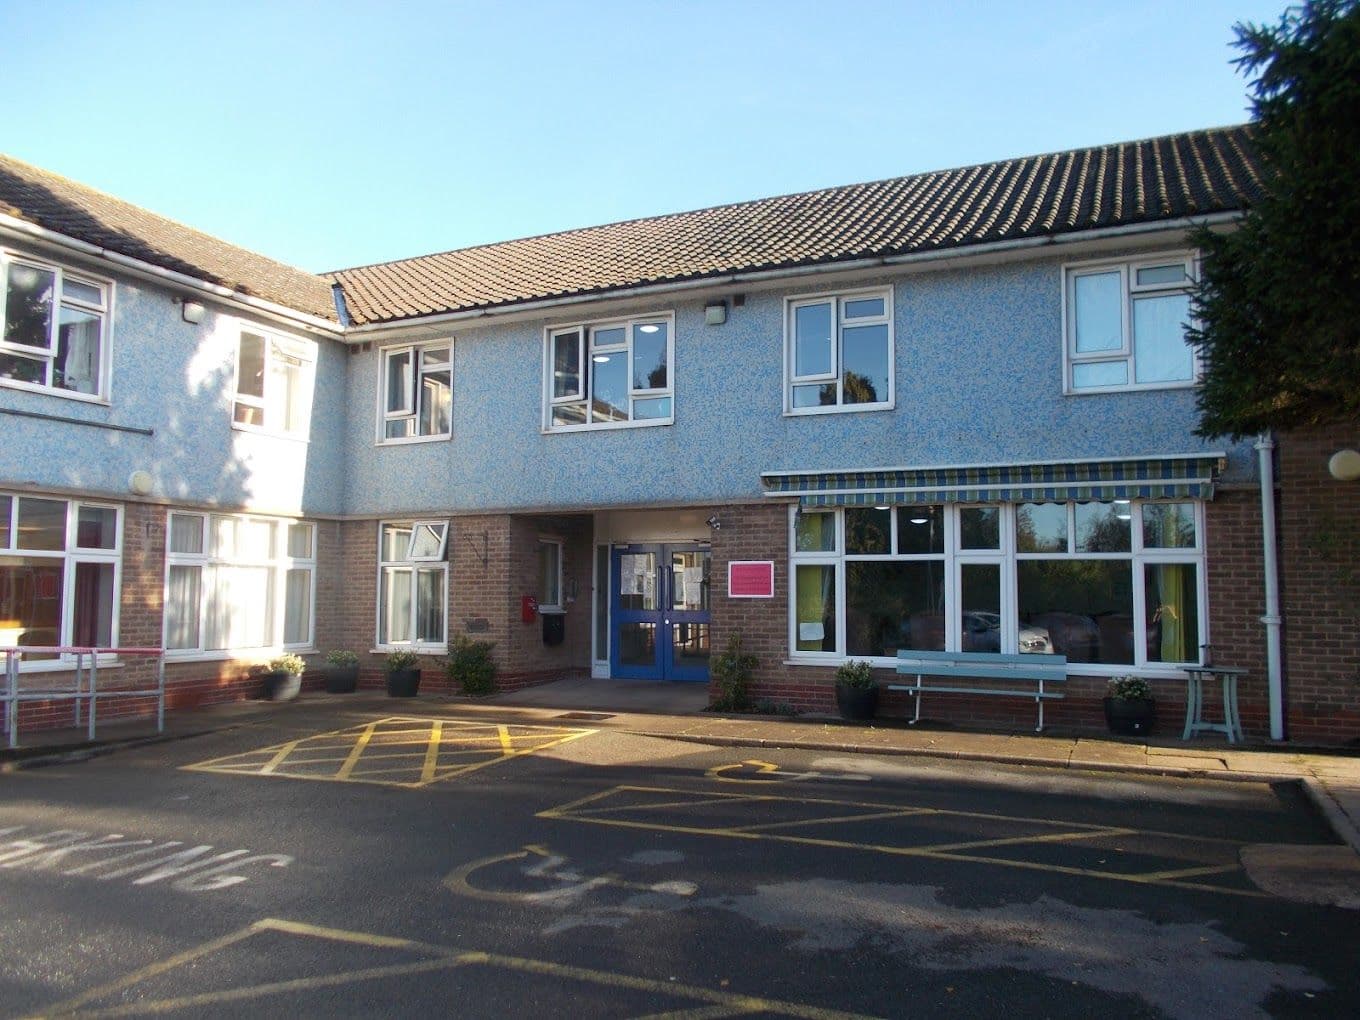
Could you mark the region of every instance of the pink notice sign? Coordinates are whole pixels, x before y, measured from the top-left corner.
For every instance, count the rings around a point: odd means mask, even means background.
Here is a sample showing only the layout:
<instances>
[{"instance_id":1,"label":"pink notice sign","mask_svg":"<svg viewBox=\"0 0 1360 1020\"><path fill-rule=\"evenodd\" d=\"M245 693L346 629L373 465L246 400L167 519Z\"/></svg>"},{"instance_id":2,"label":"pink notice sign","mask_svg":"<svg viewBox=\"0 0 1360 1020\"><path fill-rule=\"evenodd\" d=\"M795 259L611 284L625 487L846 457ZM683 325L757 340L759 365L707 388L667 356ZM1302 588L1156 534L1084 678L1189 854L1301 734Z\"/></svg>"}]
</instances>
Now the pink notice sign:
<instances>
[{"instance_id":1,"label":"pink notice sign","mask_svg":"<svg viewBox=\"0 0 1360 1020\"><path fill-rule=\"evenodd\" d=\"M774 561L734 561L729 563L728 596L734 598L774 598Z\"/></svg>"}]
</instances>

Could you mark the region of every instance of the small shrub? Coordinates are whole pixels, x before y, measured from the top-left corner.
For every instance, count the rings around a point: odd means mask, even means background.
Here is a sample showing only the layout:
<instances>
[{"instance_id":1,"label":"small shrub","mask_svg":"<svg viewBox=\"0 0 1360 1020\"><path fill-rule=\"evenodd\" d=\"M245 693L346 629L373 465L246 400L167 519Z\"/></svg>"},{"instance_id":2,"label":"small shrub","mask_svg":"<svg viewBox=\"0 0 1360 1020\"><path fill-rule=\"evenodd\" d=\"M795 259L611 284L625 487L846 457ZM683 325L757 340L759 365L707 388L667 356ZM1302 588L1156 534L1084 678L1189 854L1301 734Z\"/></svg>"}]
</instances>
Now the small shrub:
<instances>
[{"instance_id":1,"label":"small shrub","mask_svg":"<svg viewBox=\"0 0 1360 1020\"><path fill-rule=\"evenodd\" d=\"M415 668L418 662L418 656L413 651L405 650L397 650L387 654L385 661L385 669L388 673Z\"/></svg>"},{"instance_id":2,"label":"small shrub","mask_svg":"<svg viewBox=\"0 0 1360 1020\"><path fill-rule=\"evenodd\" d=\"M869 689L875 686L870 663L864 660L849 660L836 669L836 680L838 684L851 689Z\"/></svg>"},{"instance_id":3,"label":"small shrub","mask_svg":"<svg viewBox=\"0 0 1360 1020\"><path fill-rule=\"evenodd\" d=\"M290 653L286 653L270 660L268 669L272 672L280 672L297 675L301 674L305 668L305 662L301 656Z\"/></svg>"},{"instance_id":4,"label":"small shrub","mask_svg":"<svg viewBox=\"0 0 1360 1020\"><path fill-rule=\"evenodd\" d=\"M494 645L490 642L474 640L465 635L456 635L452 641L446 667L450 680L458 684L465 695L486 695L494 692L496 668L490 654Z\"/></svg>"},{"instance_id":5,"label":"small shrub","mask_svg":"<svg viewBox=\"0 0 1360 1020\"><path fill-rule=\"evenodd\" d=\"M355 652L347 650L334 650L327 653L326 658L327 665L343 668L357 666L359 663L359 657Z\"/></svg>"},{"instance_id":6,"label":"small shrub","mask_svg":"<svg viewBox=\"0 0 1360 1020\"><path fill-rule=\"evenodd\" d=\"M750 687L752 674L760 661L755 657L742 652L740 635L733 635L729 640L726 650L714 658L710 665L711 674L718 683L720 693L710 706L715 711L741 712L750 710Z\"/></svg>"},{"instance_id":7,"label":"small shrub","mask_svg":"<svg viewBox=\"0 0 1360 1020\"><path fill-rule=\"evenodd\" d=\"M1147 680L1141 677L1129 675L1123 675L1112 678L1108 683L1107 696L1116 700L1147 700L1152 698L1151 688Z\"/></svg>"}]
</instances>

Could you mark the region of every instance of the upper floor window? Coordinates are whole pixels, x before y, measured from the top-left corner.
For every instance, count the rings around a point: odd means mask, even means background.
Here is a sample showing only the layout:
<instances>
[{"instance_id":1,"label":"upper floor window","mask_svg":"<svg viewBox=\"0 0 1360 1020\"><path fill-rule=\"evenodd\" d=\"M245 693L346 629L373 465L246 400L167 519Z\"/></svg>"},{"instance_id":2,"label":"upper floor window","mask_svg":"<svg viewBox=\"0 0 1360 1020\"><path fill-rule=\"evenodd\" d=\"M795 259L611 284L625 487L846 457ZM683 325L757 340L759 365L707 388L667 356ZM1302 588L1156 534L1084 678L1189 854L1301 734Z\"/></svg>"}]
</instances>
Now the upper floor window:
<instances>
[{"instance_id":1,"label":"upper floor window","mask_svg":"<svg viewBox=\"0 0 1360 1020\"><path fill-rule=\"evenodd\" d=\"M1190 315L1189 289L1193 282L1193 258L1180 254L1136 261L1067 267L1065 271L1067 392L1077 392L1191 385L1196 377L1196 358L1184 334Z\"/></svg>"},{"instance_id":2,"label":"upper floor window","mask_svg":"<svg viewBox=\"0 0 1360 1020\"><path fill-rule=\"evenodd\" d=\"M314 345L292 338L280 336L251 327L241 329L238 348L236 385L233 406L233 424L238 428L291 435L307 435L309 428L315 353Z\"/></svg>"},{"instance_id":3,"label":"upper floor window","mask_svg":"<svg viewBox=\"0 0 1360 1020\"><path fill-rule=\"evenodd\" d=\"M892 293L890 287L873 290L786 300L785 347L785 411L796 414L844 410L888 409L893 405L893 358Z\"/></svg>"},{"instance_id":4,"label":"upper floor window","mask_svg":"<svg viewBox=\"0 0 1360 1020\"><path fill-rule=\"evenodd\" d=\"M673 423L673 318L668 314L605 322L548 328L545 340L545 420L550 431L625 425L660 425Z\"/></svg>"},{"instance_id":5,"label":"upper floor window","mask_svg":"<svg viewBox=\"0 0 1360 1020\"><path fill-rule=\"evenodd\" d=\"M382 353L379 442L393 442L445 438L451 436L451 347L447 342L439 345L385 348Z\"/></svg>"},{"instance_id":6,"label":"upper floor window","mask_svg":"<svg viewBox=\"0 0 1360 1020\"><path fill-rule=\"evenodd\" d=\"M107 318L112 284L50 264L0 251L0 282L3 286L3 303L0 308L0 384L47 391L80 399L107 398Z\"/></svg>"}]
</instances>

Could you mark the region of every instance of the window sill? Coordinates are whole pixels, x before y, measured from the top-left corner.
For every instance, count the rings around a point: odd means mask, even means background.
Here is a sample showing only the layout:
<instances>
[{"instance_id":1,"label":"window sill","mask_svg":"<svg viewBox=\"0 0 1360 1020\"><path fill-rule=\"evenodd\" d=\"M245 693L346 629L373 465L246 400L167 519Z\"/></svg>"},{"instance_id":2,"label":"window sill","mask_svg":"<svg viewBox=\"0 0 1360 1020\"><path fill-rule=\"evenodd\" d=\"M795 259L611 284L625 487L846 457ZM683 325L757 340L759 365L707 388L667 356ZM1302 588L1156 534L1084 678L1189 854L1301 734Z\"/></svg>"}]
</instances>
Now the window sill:
<instances>
[{"instance_id":1,"label":"window sill","mask_svg":"<svg viewBox=\"0 0 1360 1020\"><path fill-rule=\"evenodd\" d=\"M1077 389L1069 386L1064 389L1064 395L1077 397L1125 393L1150 392L1172 390L1182 390L1193 389L1199 385L1199 380L1159 383L1151 383L1106 387L1093 387Z\"/></svg>"},{"instance_id":2,"label":"window sill","mask_svg":"<svg viewBox=\"0 0 1360 1020\"><path fill-rule=\"evenodd\" d=\"M797 417L836 414L884 411L892 411L895 407L895 401L884 403L840 405L811 408L786 408L783 413L783 417Z\"/></svg>"},{"instance_id":3,"label":"window sill","mask_svg":"<svg viewBox=\"0 0 1360 1020\"><path fill-rule=\"evenodd\" d=\"M271 430L266 428L247 425L242 423L232 422L231 427L233 431L275 439L286 440L306 444L310 442L309 435L301 433L293 433Z\"/></svg>"},{"instance_id":4,"label":"window sill","mask_svg":"<svg viewBox=\"0 0 1360 1020\"><path fill-rule=\"evenodd\" d=\"M669 426L674 424L674 415L669 418L650 419L622 422L609 422L593 423L564 426L550 426L540 430L543 435L583 432L608 431L622 429L654 427L659 426Z\"/></svg>"},{"instance_id":5,"label":"window sill","mask_svg":"<svg viewBox=\"0 0 1360 1020\"><path fill-rule=\"evenodd\" d=\"M1182 682L1188 677L1183 666L1153 666L1137 667L1130 665L1110 665L1068 662L1068 676L1107 679L1118 676L1131 675L1154 681L1165 681ZM875 669L896 670L897 658L864 656L835 656L828 654L826 658L791 657L784 659L783 665L791 667L834 667L853 660L866 661ZM1035 654L1036 662L1046 657Z\"/></svg>"},{"instance_id":6,"label":"window sill","mask_svg":"<svg viewBox=\"0 0 1360 1020\"><path fill-rule=\"evenodd\" d=\"M191 650L183 651L167 650L165 654L166 663L197 662L206 662L263 658L271 658L285 654L293 654L304 656L318 654L319 650L314 646L306 647L262 648L239 649L205 652Z\"/></svg>"},{"instance_id":7,"label":"window sill","mask_svg":"<svg viewBox=\"0 0 1360 1020\"><path fill-rule=\"evenodd\" d=\"M0 379L0 387L57 398L102 407L112 407L111 401L107 397L76 392L53 387L42 386L9 379Z\"/></svg>"},{"instance_id":8,"label":"window sill","mask_svg":"<svg viewBox=\"0 0 1360 1020\"><path fill-rule=\"evenodd\" d=\"M375 646L369 650L369 654L376 655L386 655L400 651L409 651L421 656L448 655L448 644L424 644L422 645L401 645Z\"/></svg>"},{"instance_id":9,"label":"window sill","mask_svg":"<svg viewBox=\"0 0 1360 1020\"><path fill-rule=\"evenodd\" d=\"M450 441L452 437L451 433L438 435L397 438L383 438L375 441L375 447L401 446Z\"/></svg>"}]
</instances>

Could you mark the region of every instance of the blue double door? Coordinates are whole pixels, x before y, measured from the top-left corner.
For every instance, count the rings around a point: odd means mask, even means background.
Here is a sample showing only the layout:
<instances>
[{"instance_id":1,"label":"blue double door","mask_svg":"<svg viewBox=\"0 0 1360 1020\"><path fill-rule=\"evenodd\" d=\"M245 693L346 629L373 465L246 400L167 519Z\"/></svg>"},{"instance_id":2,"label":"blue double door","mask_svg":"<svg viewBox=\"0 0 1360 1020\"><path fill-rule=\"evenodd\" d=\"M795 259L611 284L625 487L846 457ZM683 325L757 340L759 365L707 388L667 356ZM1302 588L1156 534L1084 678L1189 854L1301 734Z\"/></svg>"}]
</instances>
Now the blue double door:
<instances>
[{"instance_id":1,"label":"blue double door","mask_svg":"<svg viewBox=\"0 0 1360 1020\"><path fill-rule=\"evenodd\" d=\"M710 637L710 575L711 553L708 545L692 544L638 544L612 547L610 576L611 607L610 646L611 676L617 679L707 681L709 677Z\"/></svg>"}]
</instances>

